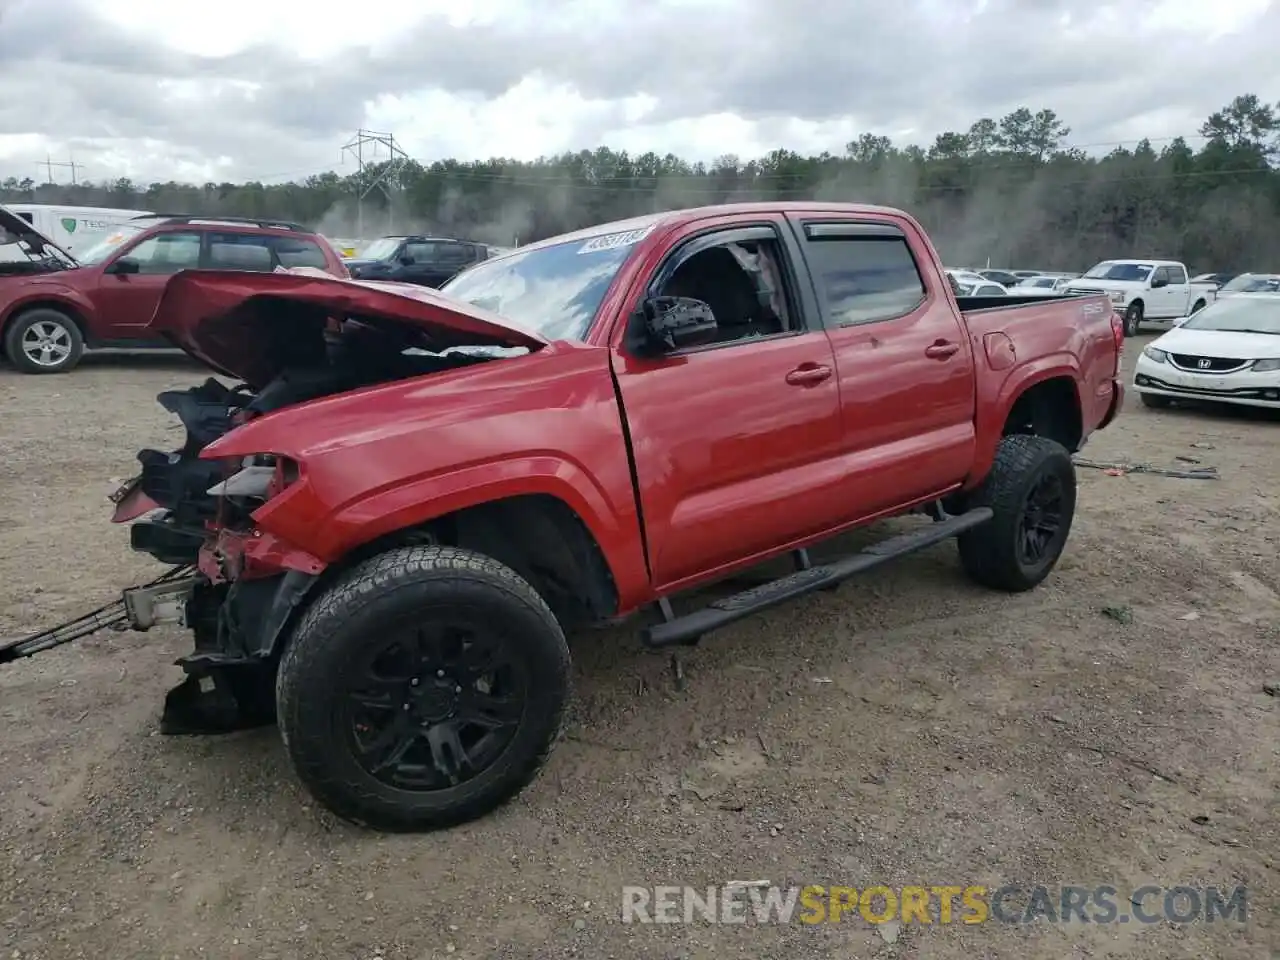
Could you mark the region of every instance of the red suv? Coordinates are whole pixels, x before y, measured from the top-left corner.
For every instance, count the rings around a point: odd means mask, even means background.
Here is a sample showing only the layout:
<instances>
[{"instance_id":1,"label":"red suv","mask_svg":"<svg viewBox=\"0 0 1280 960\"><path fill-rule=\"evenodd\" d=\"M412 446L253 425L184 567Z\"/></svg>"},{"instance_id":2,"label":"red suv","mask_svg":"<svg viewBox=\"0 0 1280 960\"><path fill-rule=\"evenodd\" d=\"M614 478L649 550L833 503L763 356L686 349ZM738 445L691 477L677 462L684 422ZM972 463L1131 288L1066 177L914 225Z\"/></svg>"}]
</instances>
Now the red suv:
<instances>
[{"instance_id":1,"label":"red suv","mask_svg":"<svg viewBox=\"0 0 1280 960\"><path fill-rule=\"evenodd\" d=\"M87 347L143 348L169 345L144 335L169 277L182 270L197 269L270 272L279 267L313 267L343 278L349 274L336 251L319 235L301 225L271 220L156 215L138 218L117 229L69 263L60 262L46 252L51 243L36 233L28 244L49 268L43 270L0 271L0 344L6 357L18 370L28 373L61 373L74 368ZM5 228L8 233L33 229L24 223L10 225L6 216Z\"/></svg>"}]
</instances>

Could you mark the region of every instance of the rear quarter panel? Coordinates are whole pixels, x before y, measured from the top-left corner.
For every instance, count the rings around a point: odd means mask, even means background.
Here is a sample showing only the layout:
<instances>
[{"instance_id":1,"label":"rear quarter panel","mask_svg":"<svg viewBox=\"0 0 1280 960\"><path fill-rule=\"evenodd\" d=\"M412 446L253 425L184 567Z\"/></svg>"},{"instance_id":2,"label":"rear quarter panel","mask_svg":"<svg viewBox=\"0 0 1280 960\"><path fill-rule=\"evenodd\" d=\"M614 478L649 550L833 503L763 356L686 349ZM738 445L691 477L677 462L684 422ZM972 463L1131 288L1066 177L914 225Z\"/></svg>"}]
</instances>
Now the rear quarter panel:
<instances>
[{"instance_id":1,"label":"rear quarter panel","mask_svg":"<svg viewBox=\"0 0 1280 960\"><path fill-rule=\"evenodd\" d=\"M1111 407L1119 360L1111 324L1112 308L1105 296L1067 297L1046 302L978 310L964 314L977 364L977 452L969 486L977 485L990 469L1008 416L1018 397L1035 384L1056 377L1069 377L1075 385L1082 415L1083 436L1087 436L1105 420Z\"/></svg>"}]
</instances>

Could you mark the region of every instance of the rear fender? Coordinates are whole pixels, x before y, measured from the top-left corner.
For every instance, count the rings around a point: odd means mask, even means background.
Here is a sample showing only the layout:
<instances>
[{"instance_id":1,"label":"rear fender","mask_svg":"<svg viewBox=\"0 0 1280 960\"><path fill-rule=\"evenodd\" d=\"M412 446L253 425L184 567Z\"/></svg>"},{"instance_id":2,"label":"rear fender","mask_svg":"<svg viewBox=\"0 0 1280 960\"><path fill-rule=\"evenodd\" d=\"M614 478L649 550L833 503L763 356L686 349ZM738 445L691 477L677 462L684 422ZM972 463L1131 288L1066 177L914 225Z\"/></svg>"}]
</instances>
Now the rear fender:
<instances>
[{"instance_id":1,"label":"rear fender","mask_svg":"<svg viewBox=\"0 0 1280 960\"><path fill-rule=\"evenodd\" d=\"M638 521L631 499L614 506L594 478L572 462L551 456L538 456L478 464L444 474L421 477L350 501L323 517L312 511L288 508L297 494L310 505L316 502L303 491L291 488L255 512L254 519L262 528L302 548L320 560L331 563L376 540L470 508L497 501L532 495L545 495L561 501L579 517L596 542L614 580L622 607L646 595L649 586Z\"/></svg>"},{"instance_id":2,"label":"rear fender","mask_svg":"<svg viewBox=\"0 0 1280 960\"><path fill-rule=\"evenodd\" d=\"M1018 398L1034 386L1050 379L1062 377L1069 378L1075 387L1076 403L1081 404L1081 373L1077 359L1069 353L1062 352L1035 359L1012 370L1002 383L995 397L981 405L973 470L965 487L970 489L980 484L990 470L1003 434L1005 424Z\"/></svg>"}]
</instances>

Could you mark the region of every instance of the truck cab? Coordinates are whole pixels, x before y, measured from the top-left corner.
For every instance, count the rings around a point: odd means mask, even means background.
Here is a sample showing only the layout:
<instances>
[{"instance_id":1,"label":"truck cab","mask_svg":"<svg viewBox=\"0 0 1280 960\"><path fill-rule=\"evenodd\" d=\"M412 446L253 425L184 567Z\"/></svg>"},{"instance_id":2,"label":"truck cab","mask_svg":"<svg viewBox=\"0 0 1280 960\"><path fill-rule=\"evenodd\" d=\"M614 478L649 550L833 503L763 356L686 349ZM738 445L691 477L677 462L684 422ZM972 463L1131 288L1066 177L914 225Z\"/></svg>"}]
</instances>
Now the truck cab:
<instances>
[{"instance_id":1,"label":"truck cab","mask_svg":"<svg viewBox=\"0 0 1280 960\"><path fill-rule=\"evenodd\" d=\"M1215 284L1192 281L1184 264L1176 261L1160 260L1106 260L1095 265L1081 277L1066 284L1065 290L1073 293L1102 294L1108 296L1116 310L1123 315L1125 336L1135 336L1144 321L1170 321L1193 314L1215 300L1217 288Z\"/></svg>"}]
</instances>

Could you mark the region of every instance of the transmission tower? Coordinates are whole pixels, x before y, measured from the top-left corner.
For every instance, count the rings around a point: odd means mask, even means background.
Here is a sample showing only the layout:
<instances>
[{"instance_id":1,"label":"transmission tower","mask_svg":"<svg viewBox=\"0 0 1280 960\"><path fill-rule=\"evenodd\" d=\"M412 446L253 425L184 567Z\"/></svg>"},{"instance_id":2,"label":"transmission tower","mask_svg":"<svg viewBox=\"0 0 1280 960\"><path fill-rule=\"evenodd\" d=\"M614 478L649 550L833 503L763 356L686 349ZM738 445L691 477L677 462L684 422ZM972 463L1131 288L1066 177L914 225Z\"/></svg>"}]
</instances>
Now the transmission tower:
<instances>
[{"instance_id":1,"label":"transmission tower","mask_svg":"<svg viewBox=\"0 0 1280 960\"><path fill-rule=\"evenodd\" d=\"M55 183L53 172L53 167L70 168L71 183L73 186L77 184L77 169L83 169L84 165L78 163L73 160L63 161L53 161L48 154L46 160L37 162L37 165L45 168L47 175L47 183L51 185Z\"/></svg>"},{"instance_id":2,"label":"transmission tower","mask_svg":"<svg viewBox=\"0 0 1280 960\"><path fill-rule=\"evenodd\" d=\"M380 190L387 199L388 223L388 233L394 233L394 191L401 187L400 176L410 158L398 145L393 134L362 129L358 130L352 140L343 146L343 154L349 154L354 158L358 168L357 174L358 190L356 199L357 215L357 232L360 238L364 239L364 199L375 190ZM368 178L366 171L373 167L379 168L372 179Z\"/></svg>"}]
</instances>

